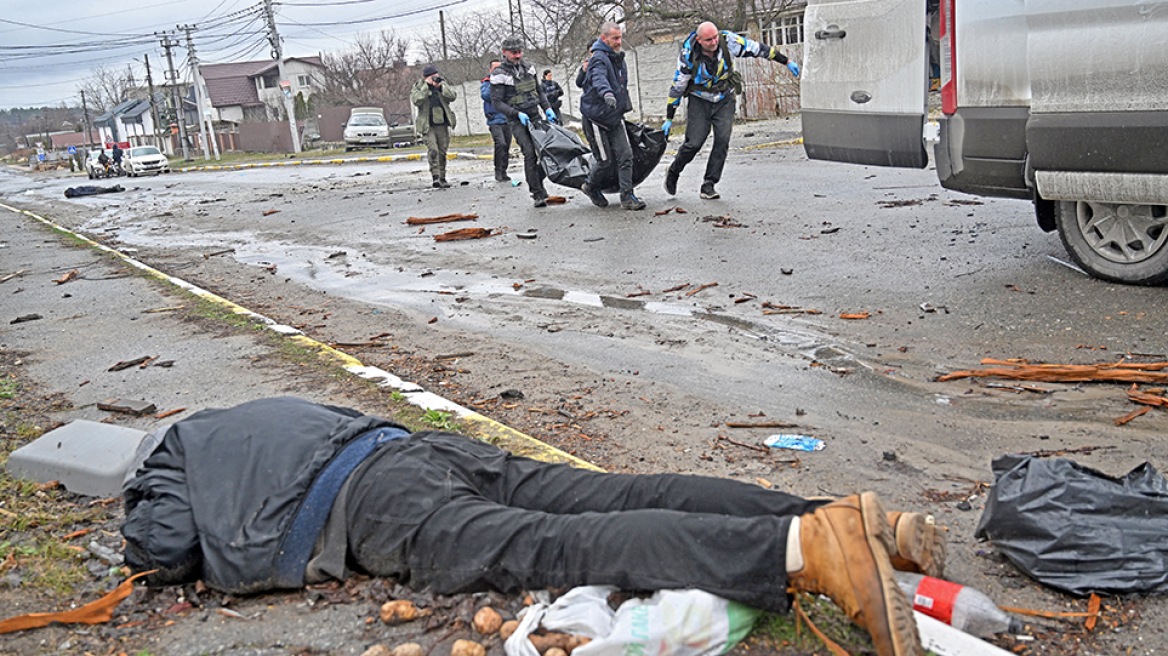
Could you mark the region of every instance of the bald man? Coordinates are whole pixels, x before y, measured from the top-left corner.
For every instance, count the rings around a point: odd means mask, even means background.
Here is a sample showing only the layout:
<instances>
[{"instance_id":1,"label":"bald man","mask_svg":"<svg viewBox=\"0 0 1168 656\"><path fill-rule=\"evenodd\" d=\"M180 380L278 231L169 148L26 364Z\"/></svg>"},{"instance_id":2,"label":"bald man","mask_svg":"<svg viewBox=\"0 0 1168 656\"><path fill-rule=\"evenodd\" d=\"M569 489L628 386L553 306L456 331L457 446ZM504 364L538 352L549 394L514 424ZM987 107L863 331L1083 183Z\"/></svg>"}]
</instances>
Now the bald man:
<instances>
[{"instance_id":1,"label":"bald man","mask_svg":"<svg viewBox=\"0 0 1168 656\"><path fill-rule=\"evenodd\" d=\"M714 143L709 158L700 192L702 199L716 199L720 197L715 187L720 180L728 151L736 106L736 94L741 92L741 77L733 68L734 57L761 57L784 64L796 78L800 68L774 47L748 39L729 31L720 31L713 22L703 22L683 43L672 87L669 92L664 130L668 137L676 110L683 97L688 99L685 139L666 175L665 188L669 195L675 195L680 174L699 152L711 130L714 134Z\"/></svg>"}]
</instances>

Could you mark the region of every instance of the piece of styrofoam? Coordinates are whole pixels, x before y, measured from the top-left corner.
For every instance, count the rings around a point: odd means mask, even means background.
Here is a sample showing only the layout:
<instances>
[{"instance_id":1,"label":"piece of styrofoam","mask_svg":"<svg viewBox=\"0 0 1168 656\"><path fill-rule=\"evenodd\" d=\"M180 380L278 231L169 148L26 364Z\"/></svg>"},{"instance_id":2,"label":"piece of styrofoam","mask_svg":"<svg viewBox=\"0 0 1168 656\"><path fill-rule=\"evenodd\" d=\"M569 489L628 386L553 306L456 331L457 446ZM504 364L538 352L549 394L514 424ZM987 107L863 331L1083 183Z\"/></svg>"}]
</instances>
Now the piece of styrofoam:
<instances>
[{"instance_id":1,"label":"piece of styrofoam","mask_svg":"<svg viewBox=\"0 0 1168 656\"><path fill-rule=\"evenodd\" d=\"M146 434L141 430L84 420L76 420L46 434L11 453L6 465L7 472L14 477L34 480L41 483L57 480L71 492L89 496L104 497L120 496L125 475L132 463L136 448Z\"/></svg>"}]
</instances>

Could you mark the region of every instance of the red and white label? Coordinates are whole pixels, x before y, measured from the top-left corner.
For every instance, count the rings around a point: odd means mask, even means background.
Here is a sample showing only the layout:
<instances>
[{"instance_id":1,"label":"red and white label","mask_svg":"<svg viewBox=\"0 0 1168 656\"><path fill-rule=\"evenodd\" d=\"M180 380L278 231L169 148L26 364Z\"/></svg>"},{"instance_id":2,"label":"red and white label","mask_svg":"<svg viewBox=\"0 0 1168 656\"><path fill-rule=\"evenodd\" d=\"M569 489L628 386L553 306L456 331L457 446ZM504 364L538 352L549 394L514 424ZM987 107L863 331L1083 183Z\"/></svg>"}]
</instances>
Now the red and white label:
<instances>
[{"instance_id":1,"label":"red and white label","mask_svg":"<svg viewBox=\"0 0 1168 656\"><path fill-rule=\"evenodd\" d=\"M930 577L924 577L918 585L912 600L914 609L947 624L951 624L954 600L963 587L958 584Z\"/></svg>"}]
</instances>

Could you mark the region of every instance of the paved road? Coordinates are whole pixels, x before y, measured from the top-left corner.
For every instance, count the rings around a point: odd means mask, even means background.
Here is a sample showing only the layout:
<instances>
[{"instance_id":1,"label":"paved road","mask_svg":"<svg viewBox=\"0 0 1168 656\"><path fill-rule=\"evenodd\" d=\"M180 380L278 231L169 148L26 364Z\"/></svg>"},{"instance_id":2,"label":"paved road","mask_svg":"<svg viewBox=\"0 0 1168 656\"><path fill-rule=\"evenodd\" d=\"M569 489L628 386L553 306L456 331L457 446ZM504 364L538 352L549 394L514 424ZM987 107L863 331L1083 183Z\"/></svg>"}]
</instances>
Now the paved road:
<instances>
[{"instance_id":1,"label":"paved road","mask_svg":"<svg viewBox=\"0 0 1168 656\"><path fill-rule=\"evenodd\" d=\"M1145 460L1164 463L1167 420L1158 410L1118 429L1111 420L1131 410L1119 386L1046 384L1052 394L1018 394L969 382L935 383L936 374L977 365L982 357L1082 363L1116 360L1128 352L1165 359L1165 290L1116 286L1091 279L1056 261L1067 259L1056 237L1038 231L1026 202L968 197L939 189L933 171L902 171L809 162L797 148L735 149L716 202L697 198L701 158L684 174L677 199L665 197L659 171L643 185L644 213L595 208L578 192L562 189L567 205L534 210L523 188L494 184L489 162L455 161L450 166L451 191L425 188L424 164L405 163L196 173L121 181L131 191L63 203L60 192L76 180L0 176L0 190L12 202L45 208L58 221L166 268L277 307L291 285L377 311L399 310L421 331L435 318L445 334L490 342L499 349L541 358L538 365L467 374L483 390L515 386L519 370L527 388L581 388L589 375L598 386L629 385L666 430L625 434L623 448L673 470L726 471L704 457L719 422L755 414L795 422L828 441L828 450L805 457L798 472L746 469L804 493L836 493L864 485L908 503L930 489L960 489L969 480L990 481L988 462L1002 453L1099 445L1118 447L1075 459L1118 475ZM954 574L994 591L971 535L977 513L945 514L957 543ZM436 244L434 233L469 225L492 228L498 237ZM406 217L477 213L477 222L417 228ZM1007 587L1025 603L1051 603L1050 598ZM771 314L782 306L815 310L820 314ZM235 269L210 269L215 260L229 257ZM839 315L865 311L871 318L849 321ZM1144 612L1159 615L1163 604L1150 604ZM894 463L881 460L887 450L898 455Z\"/></svg>"}]
</instances>

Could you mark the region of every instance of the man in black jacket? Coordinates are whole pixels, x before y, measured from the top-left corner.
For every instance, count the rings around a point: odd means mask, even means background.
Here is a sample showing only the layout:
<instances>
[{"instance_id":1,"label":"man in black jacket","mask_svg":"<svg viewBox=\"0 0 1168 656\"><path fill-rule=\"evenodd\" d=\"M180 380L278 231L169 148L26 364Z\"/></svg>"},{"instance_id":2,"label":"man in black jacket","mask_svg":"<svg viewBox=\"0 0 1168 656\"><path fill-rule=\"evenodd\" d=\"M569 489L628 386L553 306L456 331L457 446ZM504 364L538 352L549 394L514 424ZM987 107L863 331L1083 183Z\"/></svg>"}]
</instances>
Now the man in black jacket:
<instances>
[{"instance_id":1,"label":"man in black jacket","mask_svg":"<svg viewBox=\"0 0 1168 656\"><path fill-rule=\"evenodd\" d=\"M674 474L632 475L607 474L515 456L484 442L446 432L409 433L400 425L353 410L286 397L253 401L229 409L204 410L150 435L140 450L142 461L126 483L126 562L134 571L160 570L146 578L149 585L172 585L201 579L210 587L231 593L249 593L347 577L349 565L374 576L396 576L413 587L448 594L496 589L504 591L585 585L611 585L631 590L696 588L766 610L782 612L788 609L787 587L828 595L872 635L879 656L918 656L921 652L910 607L896 584L893 566L940 576L944 557L944 541L920 513L886 513L872 492L833 501L805 499L727 479Z\"/></svg>"},{"instance_id":2,"label":"man in black jacket","mask_svg":"<svg viewBox=\"0 0 1168 656\"><path fill-rule=\"evenodd\" d=\"M543 79L542 84L544 93L549 103L551 108L555 114L557 123L563 126L563 119L561 110L562 106L562 98L564 91L560 84L552 79L554 73L549 69L543 70Z\"/></svg>"},{"instance_id":3,"label":"man in black jacket","mask_svg":"<svg viewBox=\"0 0 1168 656\"><path fill-rule=\"evenodd\" d=\"M545 96L534 66L523 61L523 41L517 37L509 37L502 42L503 62L490 73L491 97L495 110L507 117L512 129L513 136L520 147L524 161L525 177L536 207L546 207L548 195L544 186L544 176L528 126L532 120L541 120L541 110L548 121L555 121L555 116Z\"/></svg>"},{"instance_id":4,"label":"man in black jacket","mask_svg":"<svg viewBox=\"0 0 1168 656\"><path fill-rule=\"evenodd\" d=\"M622 207L628 210L641 210L647 206L634 195L632 180L633 156L624 123L624 114L633 108L627 87L627 68L621 51L623 36L621 28L614 22L609 21L602 25L599 39L593 44L584 79L580 111L587 120L585 127L590 133L596 164L582 188L596 206L606 207L608 202L599 187L616 168Z\"/></svg>"}]
</instances>

